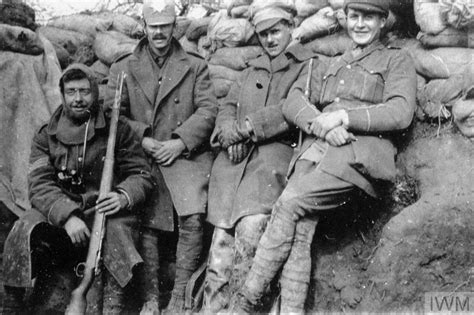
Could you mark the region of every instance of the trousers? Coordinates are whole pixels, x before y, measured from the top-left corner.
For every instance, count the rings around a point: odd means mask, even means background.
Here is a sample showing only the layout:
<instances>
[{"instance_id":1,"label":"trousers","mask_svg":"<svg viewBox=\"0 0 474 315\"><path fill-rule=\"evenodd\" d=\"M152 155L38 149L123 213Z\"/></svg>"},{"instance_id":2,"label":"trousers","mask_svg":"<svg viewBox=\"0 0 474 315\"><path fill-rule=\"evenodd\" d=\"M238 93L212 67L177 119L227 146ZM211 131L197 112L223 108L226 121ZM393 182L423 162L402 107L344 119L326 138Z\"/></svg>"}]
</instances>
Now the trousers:
<instances>
[{"instance_id":1,"label":"trousers","mask_svg":"<svg viewBox=\"0 0 474 315\"><path fill-rule=\"evenodd\" d=\"M357 189L354 185L324 172L319 169L317 163L307 160L298 160L294 171L285 189L273 207L272 216L268 225L259 243L251 269L240 292L251 305L258 305L271 281L281 270L281 312L304 313L304 307L309 286L311 271L311 245L318 219L318 212L337 208L351 201L355 196Z\"/></svg>"}]
</instances>

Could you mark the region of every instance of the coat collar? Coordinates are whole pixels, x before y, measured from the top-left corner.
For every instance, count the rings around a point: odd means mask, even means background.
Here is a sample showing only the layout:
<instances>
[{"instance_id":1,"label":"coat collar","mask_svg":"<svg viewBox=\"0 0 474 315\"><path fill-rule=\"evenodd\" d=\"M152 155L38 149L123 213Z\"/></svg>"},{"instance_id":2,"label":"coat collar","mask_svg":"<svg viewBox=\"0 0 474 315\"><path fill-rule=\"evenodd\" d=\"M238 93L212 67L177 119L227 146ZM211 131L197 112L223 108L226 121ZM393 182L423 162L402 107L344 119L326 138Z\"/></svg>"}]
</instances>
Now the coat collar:
<instances>
[{"instance_id":1,"label":"coat collar","mask_svg":"<svg viewBox=\"0 0 474 315\"><path fill-rule=\"evenodd\" d=\"M380 40L376 40L369 45L367 47L363 48L361 53L355 57L352 54L352 50L356 48L357 47L353 46L352 49L348 50L341 56L343 60L349 63L360 60L364 58L368 55L369 55L376 50L379 50L384 48L385 46Z\"/></svg>"},{"instance_id":2,"label":"coat collar","mask_svg":"<svg viewBox=\"0 0 474 315\"><path fill-rule=\"evenodd\" d=\"M160 78L156 78L156 75L153 70L153 63L154 61L148 51L148 41L145 37L138 44L133 54L135 58L131 58L129 68L132 75L134 76L147 99L152 105L159 102L178 84L188 71L190 68L190 62L186 53L175 39L172 39L171 43L171 47L166 65L162 70ZM161 78L161 85L158 95L155 101L155 88Z\"/></svg>"},{"instance_id":3,"label":"coat collar","mask_svg":"<svg viewBox=\"0 0 474 315\"><path fill-rule=\"evenodd\" d=\"M60 106L53 114L48 125L47 130L48 135L54 136L63 143L69 145L78 145L83 143L86 130L86 123L84 123L79 126L73 124L66 116L62 106ZM90 120L87 136L87 142L95 135L95 131L97 130L106 128L106 120L103 111L99 108L97 114Z\"/></svg>"}]
</instances>

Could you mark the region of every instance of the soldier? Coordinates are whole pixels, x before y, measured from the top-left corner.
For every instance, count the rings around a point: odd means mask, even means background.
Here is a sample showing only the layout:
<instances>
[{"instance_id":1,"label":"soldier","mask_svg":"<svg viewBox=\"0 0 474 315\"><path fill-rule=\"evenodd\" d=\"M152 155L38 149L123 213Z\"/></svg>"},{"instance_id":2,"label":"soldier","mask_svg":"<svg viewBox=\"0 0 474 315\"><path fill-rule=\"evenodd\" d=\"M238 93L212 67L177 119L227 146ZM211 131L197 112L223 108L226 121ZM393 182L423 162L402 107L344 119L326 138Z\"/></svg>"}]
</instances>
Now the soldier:
<instances>
[{"instance_id":1,"label":"soldier","mask_svg":"<svg viewBox=\"0 0 474 315\"><path fill-rule=\"evenodd\" d=\"M123 310L123 289L132 277L132 268L143 261L135 248L136 220L134 213L153 187L151 172L137 138L129 126L123 121L119 121L116 140L115 159L116 170L113 190L98 201L98 195L107 144L109 125L98 103L98 86L91 70L84 65L74 64L65 70L60 80L60 89L63 96L63 103L52 116L49 123L40 128L33 140L28 176L29 196L33 209L29 210L15 224L6 241L4 253L4 279L6 287L5 312L21 309L22 287L32 287L32 278L44 279L57 270L64 269L72 275L78 262L85 261L93 216L87 209L106 213L108 217L103 252L105 283L103 306L103 313L117 313Z\"/></svg>"},{"instance_id":2,"label":"soldier","mask_svg":"<svg viewBox=\"0 0 474 315\"><path fill-rule=\"evenodd\" d=\"M178 218L179 236L176 254L176 274L171 299L167 308L172 312L182 312L184 308L184 297L186 284L198 266L202 249L203 227L203 218L207 205L207 190L213 157L209 147L209 139L213 129L217 112L217 102L206 62L200 56L185 52L176 39L172 37L176 18L174 0L157 0L145 3L143 7L146 35L139 43L134 52L112 65L106 98L106 106L111 104L116 83L115 77L123 70L128 74L124 85L123 104L123 114L139 136L143 148L148 155L152 165L152 171L158 182L157 188L153 194L155 198L143 218L143 249L146 301L142 309L145 312L158 312L158 253L157 246L159 230L170 231L174 229L173 217L176 210Z\"/></svg>"},{"instance_id":3,"label":"soldier","mask_svg":"<svg viewBox=\"0 0 474 315\"><path fill-rule=\"evenodd\" d=\"M208 219L215 227L208 265L204 294L205 308L213 314L229 306L232 291L239 286L239 279L244 279L250 267L257 245L270 217L272 206L281 193L286 183L286 175L293 152L293 146L297 141L297 133L294 127L289 126L282 113L282 105L292 85L303 71L307 72L308 60L311 55L299 44L290 46L295 8L286 4L270 2L262 6L251 7L251 20L264 50L263 54L251 62L236 85L233 86L219 110L212 139L222 149L214 162L210 181ZM320 68L320 61L315 59L315 68Z\"/></svg>"},{"instance_id":4,"label":"soldier","mask_svg":"<svg viewBox=\"0 0 474 315\"><path fill-rule=\"evenodd\" d=\"M380 36L388 14L388 0L345 0L344 7L347 17L348 32L353 41L353 48L332 62L325 75L321 93L313 93L311 101L317 108L308 105L302 99L304 81L296 82L283 107L284 116L290 123L298 125L306 134L302 147L296 153L290 165L290 176L287 186L273 207L272 218L260 241L252 267L240 292L235 308L245 312L255 311L269 283L282 267L282 278L294 280L282 284L282 312L303 313L310 278L311 266L310 246L320 211L332 210L354 201L359 194L378 197L377 182L393 180L395 176L394 158L396 151L392 138L397 132L408 127L412 120L415 107L416 77L413 62L405 52L382 44Z\"/></svg>"}]
</instances>

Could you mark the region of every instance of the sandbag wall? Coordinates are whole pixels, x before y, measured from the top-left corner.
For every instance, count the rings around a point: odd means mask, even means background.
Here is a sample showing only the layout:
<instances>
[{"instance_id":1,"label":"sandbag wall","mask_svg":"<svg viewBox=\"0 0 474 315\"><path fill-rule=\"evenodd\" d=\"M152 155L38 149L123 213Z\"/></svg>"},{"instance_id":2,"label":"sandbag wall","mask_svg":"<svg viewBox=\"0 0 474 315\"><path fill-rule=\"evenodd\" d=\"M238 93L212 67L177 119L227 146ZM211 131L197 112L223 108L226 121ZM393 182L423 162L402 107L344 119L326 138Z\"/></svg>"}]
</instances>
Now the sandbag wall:
<instances>
[{"instance_id":1,"label":"sandbag wall","mask_svg":"<svg viewBox=\"0 0 474 315\"><path fill-rule=\"evenodd\" d=\"M389 14L384 32L392 46L407 50L414 60L418 76L418 118L425 119L449 118L451 105L461 98L470 86L474 85L474 57L473 53L474 43L474 6L470 0L441 0L437 1L415 0L391 0ZM248 25L249 6L265 5L270 1L294 4L297 10L296 27L293 33L293 39L302 43L314 52L324 56L333 57L341 54L351 46L351 40L346 34L346 18L342 7L344 0L233 0L228 2L227 9L211 13L201 9L190 9L187 18L192 21L180 41L185 48L197 52L209 60L211 77L214 81L219 98L225 97L232 84L238 76L238 72L244 70L247 61L259 51L257 38ZM198 10L201 15L193 17Z\"/></svg>"}]
</instances>

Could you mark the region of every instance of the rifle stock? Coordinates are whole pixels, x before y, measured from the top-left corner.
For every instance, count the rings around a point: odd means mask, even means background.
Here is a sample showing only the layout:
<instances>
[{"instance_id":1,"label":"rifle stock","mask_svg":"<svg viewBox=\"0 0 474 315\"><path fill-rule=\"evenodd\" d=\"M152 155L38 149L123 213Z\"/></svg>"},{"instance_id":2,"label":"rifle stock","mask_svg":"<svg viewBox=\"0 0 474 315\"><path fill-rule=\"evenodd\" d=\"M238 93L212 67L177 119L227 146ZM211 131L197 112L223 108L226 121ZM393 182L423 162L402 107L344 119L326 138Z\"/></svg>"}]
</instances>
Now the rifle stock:
<instances>
[{"instance_id":1,"label":"rifle stock","mask_svg":"<svg viewBox=\"0 0 474 315\"><path fill-rule=\"evenodd\" d=\"M103 213L95 212L86 261L78 265L76 272L82 279L78 287L72 291L70 302L66 310L66 314L85 314L87 304L86 297L87 293L91 286L95 277L100 274L100 266L103 240L105 235L105 231L106 215ZM114 162L114 155L121 98L123 83L126 74L123 71L118 78L118 86L115 92L115 97L113 106L111 112L111 117L109 133L107 145L106 155L102 172L99 194L99 199L109 193L112 190Z\"/></svg>"}]
</instances>

